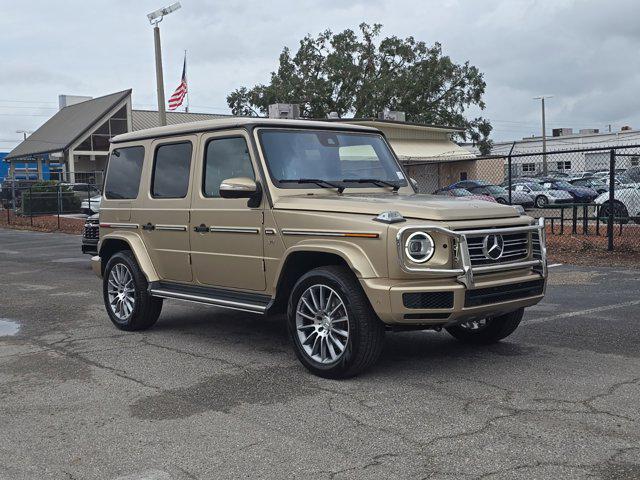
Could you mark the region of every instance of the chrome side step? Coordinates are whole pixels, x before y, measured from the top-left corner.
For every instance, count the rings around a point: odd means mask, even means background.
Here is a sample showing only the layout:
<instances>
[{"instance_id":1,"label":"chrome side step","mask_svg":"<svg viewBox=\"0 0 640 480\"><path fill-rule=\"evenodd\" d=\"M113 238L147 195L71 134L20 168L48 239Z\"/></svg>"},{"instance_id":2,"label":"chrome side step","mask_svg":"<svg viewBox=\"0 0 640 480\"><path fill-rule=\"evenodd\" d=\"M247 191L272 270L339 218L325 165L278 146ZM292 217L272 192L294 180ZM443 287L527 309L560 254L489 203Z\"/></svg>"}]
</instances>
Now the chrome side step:
<instances>
[{"instance_id":1,"label":"chrome side step","mask_svg":"<svg viewBox=\"0 0 640 480\"><path fill-rule=\"evenodd\" d=\"M174 299L209 305L230 309L260 314L266 314L268 308L271 302L271 298L264 295L231 291L204 287L193 287L182 285L172 285L161 282L150 285L149 292L152 296L162 298Z\"/></svg>"}]
</instances>

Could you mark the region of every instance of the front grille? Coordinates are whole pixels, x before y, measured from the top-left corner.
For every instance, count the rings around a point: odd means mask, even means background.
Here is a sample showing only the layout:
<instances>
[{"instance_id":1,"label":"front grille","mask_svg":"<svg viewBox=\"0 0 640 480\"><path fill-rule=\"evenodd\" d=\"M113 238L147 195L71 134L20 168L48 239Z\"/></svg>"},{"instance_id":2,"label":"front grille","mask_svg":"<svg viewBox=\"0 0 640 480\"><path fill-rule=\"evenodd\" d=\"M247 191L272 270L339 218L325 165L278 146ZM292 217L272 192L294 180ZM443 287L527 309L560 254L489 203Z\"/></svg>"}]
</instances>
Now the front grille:
<instances>
[{"instance_id":1,"label":"front grille","mask_svg":"<svg viewBox=\"0 0 640 480\"><path fill-rule=\"evenodd\" d=\"M465 294L465 307L473 307L496 303L521 299L534 296L542 295L544 287L544 280L540 279L534 281L524 282L493 287L482 288L473 290L467 290Z\"/></svg>"},{"instance_id":2,"label":"front grille","mask_svg":"<svg viewBox=\"0 0 640 480\"><path fill-rule=\"evenodd\" d=\"M523 233L503 234L502 238L504 242L504 248L502 256L498 259L487 258L483 251L483 243L485 239L486 235L468 237L467 240L470 258L472 267L476 266L496 264L524 260L529 256L529 232L521 232ZM491 235L491 231L487 231L487 235Z\"/></svg>"},{"instance_id":3,"label":"front grille","mask_svg":"<svg viewBox=\"0 0 640 480\"><path fill-rule=\"evenodd\" d=\"M406 308L413 309L437 309L452 308L454 296L453 292L418 292L414 293L403 293L403 303Z\"/></svg>"},{"instance_id":4,"label":"front grille","mask_svg":"<svg viewBox=\"0 0 640 480\"><path fill-rule=\"evenodd\" d=\"M98 239L99 237L99 225L97 224L85 224L84 226L83 233L83 237L86 239Z\"/></svg>"}]
</instances>

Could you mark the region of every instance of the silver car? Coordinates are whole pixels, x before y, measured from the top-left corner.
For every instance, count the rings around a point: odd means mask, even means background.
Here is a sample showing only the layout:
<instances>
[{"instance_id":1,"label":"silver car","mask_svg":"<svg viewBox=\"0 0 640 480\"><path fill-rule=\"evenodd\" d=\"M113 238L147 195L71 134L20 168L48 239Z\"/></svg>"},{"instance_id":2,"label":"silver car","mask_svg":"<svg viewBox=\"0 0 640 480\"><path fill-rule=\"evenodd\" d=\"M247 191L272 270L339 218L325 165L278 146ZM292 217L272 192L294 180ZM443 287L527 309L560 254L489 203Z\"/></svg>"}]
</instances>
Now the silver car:
<instances>
[{"instance_id":1,"label":"silver car","mask_svg":"<svg viewBox=\"0 0 640 480\"><path fill-rule=\"evenodd\" d=\"M549 189L540 184L531 182L525 183L517 183L513 185L512 190L513 193L526 193L534 199L534 203L537 208L543 208L549 205L568 203L573 203L573 198L569 192L560 190Z\"/></svg>"}]
</instances>

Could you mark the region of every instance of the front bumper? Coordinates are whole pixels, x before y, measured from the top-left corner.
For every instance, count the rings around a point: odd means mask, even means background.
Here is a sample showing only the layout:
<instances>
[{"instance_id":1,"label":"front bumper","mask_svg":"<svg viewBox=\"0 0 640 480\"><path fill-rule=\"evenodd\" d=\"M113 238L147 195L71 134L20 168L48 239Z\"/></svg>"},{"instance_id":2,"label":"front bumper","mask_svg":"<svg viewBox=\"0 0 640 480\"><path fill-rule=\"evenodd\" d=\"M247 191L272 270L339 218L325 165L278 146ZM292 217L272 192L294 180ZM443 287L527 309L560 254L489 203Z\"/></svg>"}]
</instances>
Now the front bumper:
<instances>
[{"instance_id":1,"label":"front bumper","mask_svg":"<svg viewBox=\"0 0 640 480\"><path fill-rule=\"evenodd\" d=\"M544 296L548 271L544 218L534 225L478 230L456 231L441 227L429 227L411 226L401 229L396 237L401 268L407 273L421 274L419 279L402 281L389 279L362 279L361 283L375 311L384 323L395 324L447 325L507 313L538 303ZM403 258L404 233L413 230L437 232L451 237L457 244L457 261L454 268L431 268L408 263ZM530 239L529 256L520 260L480 265L472 263L467 239L489 234L508 235L516 233L527 234Z\"/></svg>"},{"instance_id":2,"label":"front bumper","mask_svg":"<svg viewBox=\"0 0 640 480\"><path fill-rule=\"evenodd\" d=\"M83 238L82 241L82 253L85 254L97 254L97 248L99 241L98 239L93 239Z\"/></svg>"}]
</instances>

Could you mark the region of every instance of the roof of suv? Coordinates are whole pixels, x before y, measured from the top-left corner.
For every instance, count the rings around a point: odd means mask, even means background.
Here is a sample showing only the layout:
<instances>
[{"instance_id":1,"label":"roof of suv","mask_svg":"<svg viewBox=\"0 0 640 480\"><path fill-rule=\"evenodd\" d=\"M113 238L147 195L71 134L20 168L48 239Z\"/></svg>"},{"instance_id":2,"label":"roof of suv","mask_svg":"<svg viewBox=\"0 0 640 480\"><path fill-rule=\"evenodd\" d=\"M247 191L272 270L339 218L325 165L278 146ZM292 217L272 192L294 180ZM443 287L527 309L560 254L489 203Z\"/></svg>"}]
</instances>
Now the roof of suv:
<instances>
[{"instance_id":1,"label":"roof of suv","mask_svg":"<svg viewBox=\"0 0 640 480\"><path fill-rule=\"evenodd\" d=\"M345 123L305 120L275 119L266 118L246 117L228 117L203 121L164 126L127 133L115 136L111 141L115 143L152 138L184 134L203 131L222 129L261 126L295 128L317 128L339 130L361 131L366 132L380 132L376 128Z\"/></svg>"}]
</instances>

